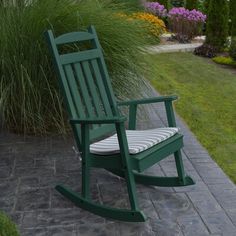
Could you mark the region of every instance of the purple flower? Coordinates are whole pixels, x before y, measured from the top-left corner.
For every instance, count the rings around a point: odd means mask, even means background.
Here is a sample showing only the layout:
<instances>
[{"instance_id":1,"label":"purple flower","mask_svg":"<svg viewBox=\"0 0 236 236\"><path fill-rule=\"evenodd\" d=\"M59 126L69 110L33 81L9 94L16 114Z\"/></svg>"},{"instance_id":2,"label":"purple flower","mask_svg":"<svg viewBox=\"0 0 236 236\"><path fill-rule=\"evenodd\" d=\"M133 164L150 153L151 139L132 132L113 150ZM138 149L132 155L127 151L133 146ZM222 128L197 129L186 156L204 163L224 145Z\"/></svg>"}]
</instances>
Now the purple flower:
<instances>
[{"instance_id":1,"label":"purple flower","mask_svg":"<svg viewBox=\"0 0 236 236\"><path fill-rule=\"evenodd\" d=\"M176 17L189 20L189 21L202 22L202 23L206 21L206 15L205 15L201 12L196 10L196 9L191 10L191 11L182 7L178 8L173 8L169 11L168 16L170 18Z\"/></svg>"},{"instance_id":2,"label":"purple flower","mask_svg":"<svg viewBox=\"0 0 236 236\"><path fill-rule=\"evenodd\" d=\"M164 6L165 5L162 5L157 2L146 2L144 5L145 9L151 13L160 17L166 17L167 15L167 11Z\"/></svg>"}]
</instances>

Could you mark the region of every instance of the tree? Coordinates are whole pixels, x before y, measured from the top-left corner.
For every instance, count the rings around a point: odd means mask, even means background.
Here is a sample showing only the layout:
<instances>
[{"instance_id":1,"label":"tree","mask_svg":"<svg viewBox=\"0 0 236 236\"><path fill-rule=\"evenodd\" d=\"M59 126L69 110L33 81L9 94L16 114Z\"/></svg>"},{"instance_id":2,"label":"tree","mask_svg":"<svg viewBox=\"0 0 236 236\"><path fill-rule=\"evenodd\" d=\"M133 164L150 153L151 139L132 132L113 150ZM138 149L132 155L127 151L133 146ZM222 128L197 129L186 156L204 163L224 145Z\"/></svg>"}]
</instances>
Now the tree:
<instances>
[{"instance_id":1,"label":"tree","mask_svg":"<svg viewBox=\"0 0 236 236\"><path fill-rule=\"evenodd\" d=\"M184 0L171 0L171 4L175 7L183 7L185 2Z\"/></svg>"},{"instance_id":2,"label":"tree","mask_svg":"<svg viewBox=\"0 0 236 236\"><path fill-rule=\"evenodd\" d=\"M156 2L158 2L163 5L164 5L166 9L169 9L169 0L159 0Z\"/></svg>"},{"instance_id":3,"label":"tree","mask_svg":"<svg viewBox=\"0 0 236 236\"><path fill-rule=\"evenodd\" d=\"M230 51L230 55L235 61L236 59L236 14L235 14L231 14L231 20L232 24L231 31L231 42ZM235 13L236 11L236 2L235 0L231 0L230 6L231 8L231 12L233 13L233 12Z\"/></svg>"},{"instance_id":4,"label":"tree","mask_svg":"<svg viewBox=\"0 0 236 236\"><path fill-rule=\"evenodd\" d=\"M210 0L209 5L208 12L208 16L206 28L206 41L205 43L215 48L216 48L217 51L221 51L225 44L227 39L228 33L228 28L229 10L228 1L226 0Z\"/></svg>"},{"instance_id":5,"label":"tree","mask_svg":"<svg viewBox=\"0 0 236 236\"><path fill-rule=\"evenodd\" d=\"M186 9L193 10L193 9L197 9L198 5L198 0L186 0Z\"/></svg>"},{"instance_id":6,"label":"tree","mask_svg":"<svg viewBox=\"0 0 236 236\"><path fill-rule=\"evenodd\" d=\"M208 12L210 0L205 0L203 4L204 6L204 13L207 14Z\"/></svg>"}]
</instances>

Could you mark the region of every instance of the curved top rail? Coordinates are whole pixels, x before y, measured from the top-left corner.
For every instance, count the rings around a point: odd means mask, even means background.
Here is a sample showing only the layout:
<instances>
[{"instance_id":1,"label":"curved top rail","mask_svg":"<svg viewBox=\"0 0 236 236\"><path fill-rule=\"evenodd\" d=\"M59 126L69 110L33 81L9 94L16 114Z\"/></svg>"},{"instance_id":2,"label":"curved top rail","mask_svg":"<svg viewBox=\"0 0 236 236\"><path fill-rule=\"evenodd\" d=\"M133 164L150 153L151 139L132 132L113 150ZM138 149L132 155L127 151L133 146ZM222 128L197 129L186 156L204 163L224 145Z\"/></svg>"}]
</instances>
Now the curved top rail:
<instances>
[{"instance_id":1,"label":"curved top rail","mask_svg":"<svg viewBox=\"0 0 236 236\"><path fill-rule=\"evenodd\" d=\"M57 45L71 43L78 41L84 41L94 39L94 35L92 33L84 32L70 32L72 33L67 33L60 36L56 38L55 37L55 42Z\"/></svg>"}]
</instances>

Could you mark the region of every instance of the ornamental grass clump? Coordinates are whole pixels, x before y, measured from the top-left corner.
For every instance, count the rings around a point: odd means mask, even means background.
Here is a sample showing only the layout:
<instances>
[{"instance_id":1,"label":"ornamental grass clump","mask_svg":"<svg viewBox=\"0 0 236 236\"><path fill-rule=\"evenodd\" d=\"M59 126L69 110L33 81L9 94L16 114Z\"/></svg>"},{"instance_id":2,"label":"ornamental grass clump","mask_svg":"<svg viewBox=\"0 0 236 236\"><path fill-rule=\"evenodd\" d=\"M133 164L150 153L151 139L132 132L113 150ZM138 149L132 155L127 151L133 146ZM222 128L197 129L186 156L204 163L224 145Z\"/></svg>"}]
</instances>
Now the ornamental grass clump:
<instances>
[{"instance_id":1,"label":"ornamental grass clump","mask_svg":"<svg viewBox=\"0 0 236 236\"><path fill-rule=\"evenodd\" d=\"M178 8L173 8L169 11L168 15L169 21L170 30L175 34L178 41L183 43L188 42L193 38L196 36L201 34L203 24L205 23L206 19L206 15L205 15L201 12L194 9L190 11L190 10L189 10L182 7Z\"/></svg>"},{"instance_id":2,"label":"ornamental grass clump","mask_svg":"<svg viewBox=\"0 0 236 236\"><path fill-rule=\"evenodd\" d=\"M51 58L43 34L48 29L53 29L55 36L68 32L85 30L89 25L93 24L97 31L104 53L114 88L117 95L126 97L136 94L140 94L144 84L142 73L146 68L143 57L143 47L150 44L150 40L147 36L147 28L141 27L139 21L125 21L117 15L123 8L107 0L82 0L78 1L70 0L30 0L27 4L3 6L0 0L0 66L1 70L0 77L0 113L3 117L4 126L9 130L20 133L34 134L61 133L66 133L69 131L65 114L62 103L62 97L58 89L58 82L52 64Z\"/></svg>"},{"instance_id":3,"label":"ornamental grass clump","mask_svg":"<svg viewBox=\"0 0 236 236\"><path fill-rule=\"evenodd\" d=\"M161 18L165 18L167 15L167 10L164 5L159 4L161 3L155 2L146 2L144 5L145 9L149 12Z\"/></svg>"}]
</instances>

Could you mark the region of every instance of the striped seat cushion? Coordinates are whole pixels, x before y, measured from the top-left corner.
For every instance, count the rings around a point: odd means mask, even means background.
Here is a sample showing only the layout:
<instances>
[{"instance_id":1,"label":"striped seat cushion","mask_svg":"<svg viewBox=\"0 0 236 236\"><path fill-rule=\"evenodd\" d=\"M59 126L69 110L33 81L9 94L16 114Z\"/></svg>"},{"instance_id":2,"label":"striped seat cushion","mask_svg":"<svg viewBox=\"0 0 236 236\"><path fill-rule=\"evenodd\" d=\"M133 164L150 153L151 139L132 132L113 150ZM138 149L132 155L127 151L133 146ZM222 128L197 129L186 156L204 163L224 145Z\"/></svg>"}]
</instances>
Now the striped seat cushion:
<instances>
[{"instance_id":1,"label":"striped seat cushion","mask_svg":"<svg viewBox=\"0 0 236 236\"><path fill-rule=\"evenodd\" d=\"M141 130L127 130L126 132L130 154L136 154L145 150L171 137L176 134L179 130L178 128L155 128L157 129ZM115 135L109 137L101 141L94 143L90 145L90 152L94 154L102 155L106 155L115 154L120 152L118 141L116 133Z\"/></svg>"}]
</instances>

